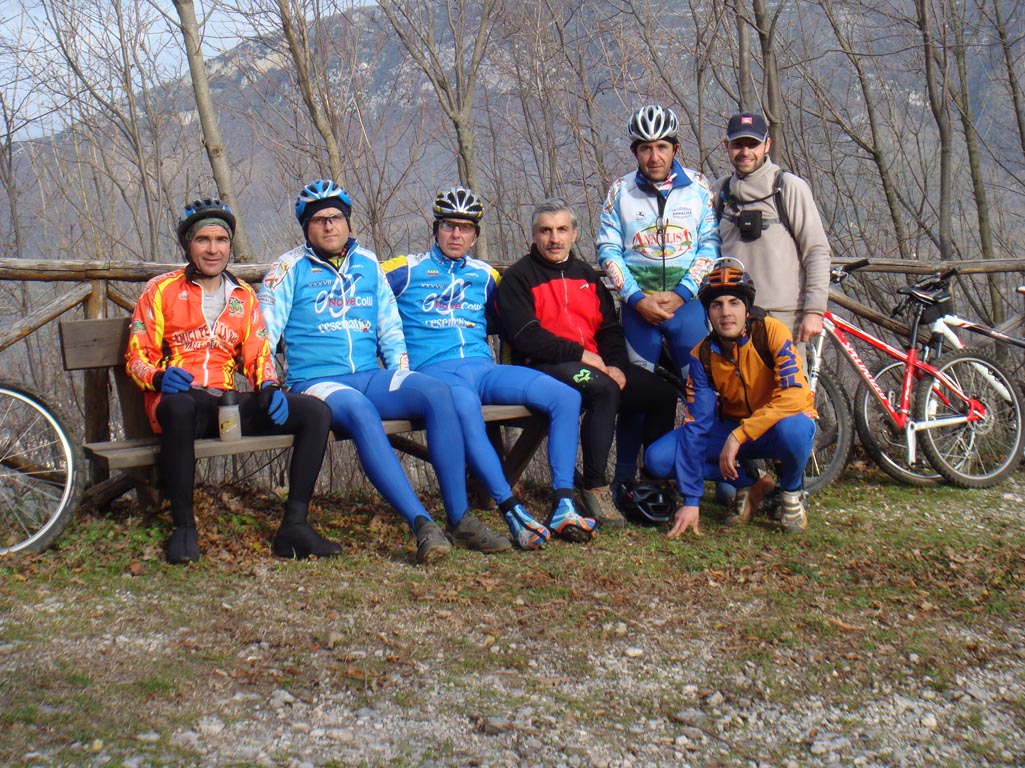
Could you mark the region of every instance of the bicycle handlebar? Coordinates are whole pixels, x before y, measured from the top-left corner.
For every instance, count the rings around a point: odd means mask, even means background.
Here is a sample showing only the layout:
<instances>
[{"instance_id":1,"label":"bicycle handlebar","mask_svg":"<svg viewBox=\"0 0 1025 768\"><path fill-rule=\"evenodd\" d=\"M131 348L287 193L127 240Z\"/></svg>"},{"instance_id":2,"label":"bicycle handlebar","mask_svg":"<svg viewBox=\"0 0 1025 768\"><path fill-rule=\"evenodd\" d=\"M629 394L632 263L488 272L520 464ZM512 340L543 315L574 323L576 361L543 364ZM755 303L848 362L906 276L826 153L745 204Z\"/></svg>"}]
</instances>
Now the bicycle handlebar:
<instances>
[{"instance_id":1,"label":"bicycle handlebar","mask_svg":"<svg viewBox=\"0 0 1025 768\"><path fill-rule=\"evenodd\" d=\"M851 273L870 265L870 260L866 258L851 263L847 265L839 265L831 269L830 276L831 283L840 284Z\"/></svg>"}]
</instances>

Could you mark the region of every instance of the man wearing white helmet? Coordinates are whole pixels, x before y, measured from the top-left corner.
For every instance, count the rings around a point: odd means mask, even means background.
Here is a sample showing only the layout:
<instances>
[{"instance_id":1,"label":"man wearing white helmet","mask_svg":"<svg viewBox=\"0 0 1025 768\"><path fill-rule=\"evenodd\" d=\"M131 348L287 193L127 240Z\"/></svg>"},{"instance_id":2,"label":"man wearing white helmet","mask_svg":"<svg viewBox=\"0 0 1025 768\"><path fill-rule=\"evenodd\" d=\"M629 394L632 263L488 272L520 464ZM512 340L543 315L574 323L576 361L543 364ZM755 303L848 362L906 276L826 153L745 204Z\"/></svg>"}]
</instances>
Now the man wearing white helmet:
<instances>
[{"instance_id":1,"label":"man wearing white helmet","mask_svg":"<svg viewBox=\"0 0 1025 768\"><path fill-rule=\"evenodd\" d=\"M665 339L674 366L685 380L690 350L706 335L705 311L696 296L700 282L718 256L720 243L708 183L701 173L684 167L677 161L679 121L673 110L656 105L646 105L631 116L628 129L637 170L614 181L605 200L596 241L597 259L621 299L621 319L632 361L652 371L657 366ZM641 438L635 423L621 418L617 442L620 452L613 481L618 485L633 480ZM622 450L634 444L636 449Z\"/></svg>"}]
</instances>

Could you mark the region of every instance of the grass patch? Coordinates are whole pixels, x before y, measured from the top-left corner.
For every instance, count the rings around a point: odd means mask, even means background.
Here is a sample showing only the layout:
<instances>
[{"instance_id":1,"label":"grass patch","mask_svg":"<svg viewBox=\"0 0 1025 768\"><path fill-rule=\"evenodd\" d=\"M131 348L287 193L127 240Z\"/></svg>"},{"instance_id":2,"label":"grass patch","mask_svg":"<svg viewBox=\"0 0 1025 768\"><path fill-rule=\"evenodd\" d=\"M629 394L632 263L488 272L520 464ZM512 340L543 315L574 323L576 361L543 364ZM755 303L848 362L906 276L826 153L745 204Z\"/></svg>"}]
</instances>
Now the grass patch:
<instances>
[{"instance_id":1,"label":"grass patch","mask_svg":"<svg viewBox=\"0 0 1025 768\"><path fill-rule=\"evenodd\" d=\"M151 751L197 761L187 747L167 745L171 734L192 729L202 715L223 709L225 722L245 721L249 699L262 702L282 688L303 702L329 695L349 698L353 709L384 701L414 712L426 706L438 690L454 692L446 708L473 717L528 712L540 734L563 720L628 744L638 721L706 705L716 691L784 705L808 696L854 712L882 681L895 686L911 680L944 696L981 663L1013 663L1005 639L1025 618L1025 538L1013 493L948 489L908 490L870 474L834 486L812 500L809 532L790 538L764 518L740 529L723 527L714 502L702 508L703 537L668 541L663 527L603 532L588 546L555 542L541 552L487 556L459 550L431 569L415 567L409 530L371 495L319 497L314 515L323 533L343 543L344 554L333 560L299 563L276 560L268 552L279 514L274 499L234 489L207 490L197 507L203 560L191 567L169 567L162 562L167 515L145 516L130 512L79 519L53 551L0 562L1 764L18 765L35 749L56 763L82 764L94 759L89 746L99 740L110 765ZM445 764L452 745L402 755L413 764ZM1012 690L999 705L1025 730L1025 697ZM979 711L963 714L965 730L979 730ZM996 751L989 741L975 739L979 754L990 758ZM505 529L496 512L480 513L497 530ZM138 742L141 732L160 733L159 744ZM540 495L529 502L541 510L547 501ZM671 724L658 738L673 740Z\"/></svg>"}]
</instances>

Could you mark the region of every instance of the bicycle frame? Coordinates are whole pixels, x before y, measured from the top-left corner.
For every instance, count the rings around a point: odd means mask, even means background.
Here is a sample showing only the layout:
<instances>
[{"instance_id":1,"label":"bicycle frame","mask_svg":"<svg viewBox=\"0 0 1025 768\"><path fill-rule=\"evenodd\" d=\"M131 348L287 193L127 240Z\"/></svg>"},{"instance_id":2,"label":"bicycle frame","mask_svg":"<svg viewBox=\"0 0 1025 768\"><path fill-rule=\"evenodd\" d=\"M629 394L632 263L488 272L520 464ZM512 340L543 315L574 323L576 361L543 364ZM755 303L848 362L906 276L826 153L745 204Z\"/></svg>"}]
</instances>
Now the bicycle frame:
<instances>
[{"instance_id":1,"label":"bicycle frame","mask_svg":"<svg viewBox=\"0 0 1025 768\"><path fill-rule=\"evenodd\" d=\"M916 461L917 445L917 432L978 421L986 417L986 408L980 401L965 394L956 383L932 365L919 359L917 349L913 346L904 352L827 311L823 318L823 332L814 342L814 354L808 371L812 391L816 387L822 359L822 348L826 336L830 337L860 378L871 391L896 428L904 433L909 463ZM911 394L914 383L926 374L933 377L942 385L935 388L937 396L947 404L958 399L965 405L966 414L916 422L911 416ZM899 403L893 403L888 395L884 392L863 360L849 337L858 339L891 358L904 364L904 372Z\"/></svg>"},{"instance_id":2,"label":"bicycle frame","mask_svg":"<svg viewBox=\"0 0 1025 768\"><path fill-rule=\"evenodd\" d=\"M930 327L933 333L939 333L956 348L960 349L966 346L950 328L962 328L976 334L982 335L1000 342L1006 343L1020 348L1025 349L1025 339L1007 334L995 328L971 321L956 315L944 315Z\"/></svg>"}]
</instances>

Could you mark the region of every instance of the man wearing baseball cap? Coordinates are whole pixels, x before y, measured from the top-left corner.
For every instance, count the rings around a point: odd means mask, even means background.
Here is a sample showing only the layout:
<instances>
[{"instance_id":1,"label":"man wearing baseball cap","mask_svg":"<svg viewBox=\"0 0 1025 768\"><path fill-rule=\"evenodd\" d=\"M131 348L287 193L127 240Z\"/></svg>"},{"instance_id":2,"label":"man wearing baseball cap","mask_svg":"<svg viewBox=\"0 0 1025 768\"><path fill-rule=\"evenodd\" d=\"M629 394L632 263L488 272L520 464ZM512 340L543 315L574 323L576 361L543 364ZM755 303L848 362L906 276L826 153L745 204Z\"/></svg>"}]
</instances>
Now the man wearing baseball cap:
<instances>
[{"instance_id":1,"label":"man wearing baseball cap","mask_svg":"<svg viewBox=\"0 0 1025 768\"><path fill-rule=\"evenodd\" d=\"M764 115L742 111L729 119L723 144L734 170L732 174L718 180L712 188L722 244L721 254L741 260L758 288L759 303L770 316L780 320L790 328L802 354L805 343L821 331L823 314L827 307L830 263L830 246L809 186L802 178L783 170L770 159L772 141Z\"/></svg>"}]
</instances>

